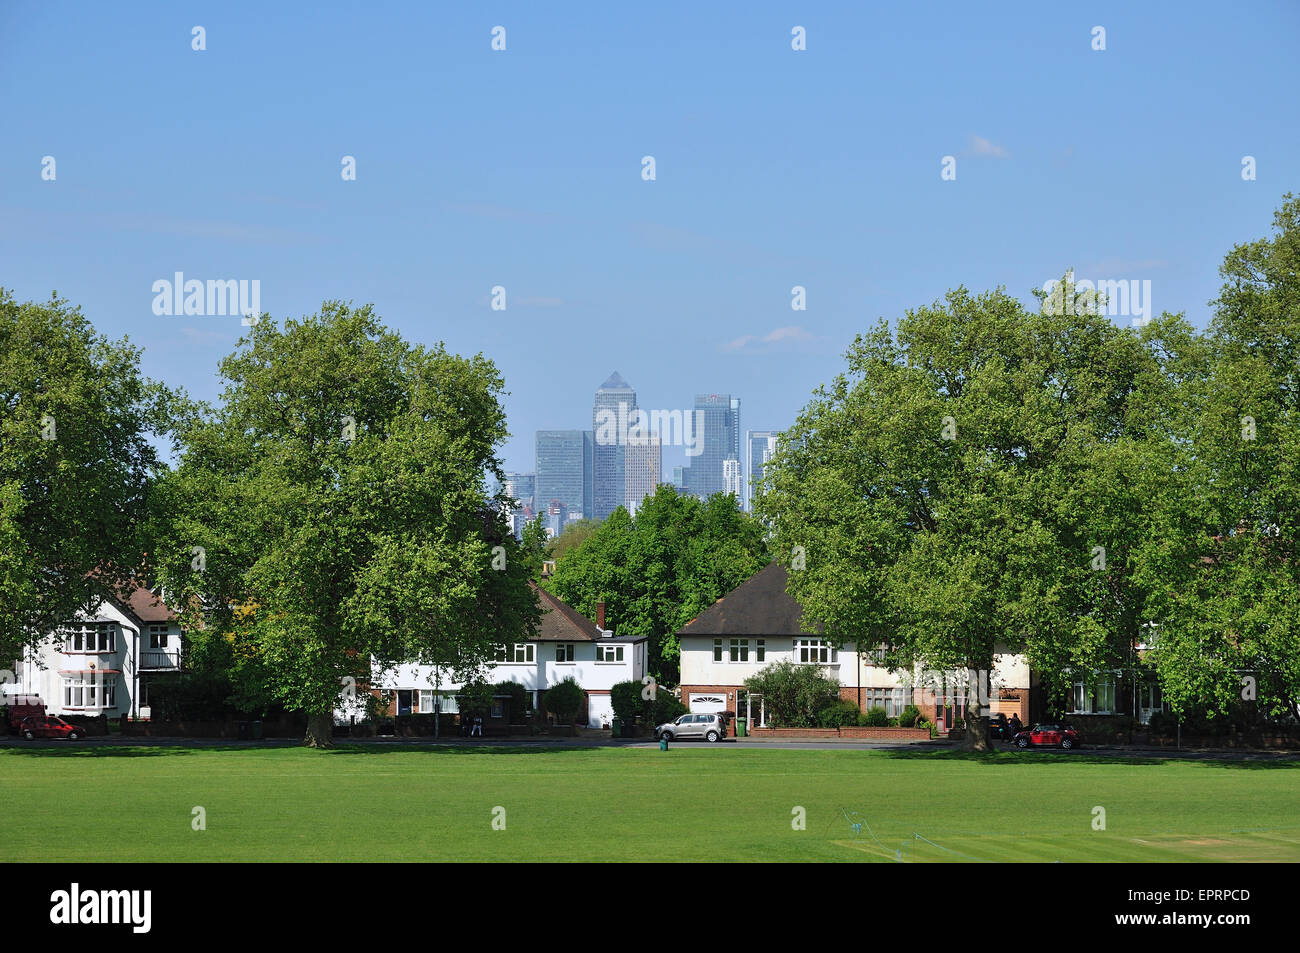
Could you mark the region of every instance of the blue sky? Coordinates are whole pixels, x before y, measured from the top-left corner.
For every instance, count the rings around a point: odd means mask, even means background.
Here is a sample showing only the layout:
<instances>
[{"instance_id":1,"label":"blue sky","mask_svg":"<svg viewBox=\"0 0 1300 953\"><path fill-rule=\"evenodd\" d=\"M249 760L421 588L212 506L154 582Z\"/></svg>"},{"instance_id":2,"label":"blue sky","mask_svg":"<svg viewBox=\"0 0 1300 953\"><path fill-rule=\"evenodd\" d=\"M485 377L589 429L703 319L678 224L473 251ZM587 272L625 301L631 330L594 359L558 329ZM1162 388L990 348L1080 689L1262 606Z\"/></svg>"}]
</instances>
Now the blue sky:
<instances>
[{"instance_id":1,"label":"blue sky","mask_svg":"<svg viewBox=\"0 0 1300 953\"><path fill-rule=\"evenodd\" d=\"M407 338L491 357L505 375L511 438L503 449L507 469L531 470L535 429L590 427L593 390L617 368L648 408L687 408L698 391L739 395L745 429L779 429L790 424L815 387L837 374L853 334L962 285L979 290L1001 285L1022 298L1072 265L1080 278L1151 280L1155 311L1182 312L1203 327L1221 259L1233 242L1266 236L1283 192L1300 189L1299 3L1263 3L1235 9L1207 4L550 4L93 4L8 2L0 6L0 283L26 299L58 292L81 305L101 333L145 345L145 372L210 400L219 393L215 366L241 333L238 318L154 316L152 282L173 276L260 279L262 307L276 318L314 312L330 297L370 303ZM507 288L507 311L488 308L493 285ZM941 181L942 156L957 156L957 180ZM792 286L807 287L807 311L790 309ZM357 181L341 180L342 156L356 156ZM641 180L641 156L655 156L657 181ZM790 50L793 26L806 27L807 51ZM506 27L506 52L490 49L493 26ZM192 26L206 28L206 51L191 50ZM1256 157L1257 180L1241 180L1244 155ZM1106 51L1091 49L1093 26L1106 27ZM43 156L55 156L57 179L41 180Z\"/></svg>"}]
</instances>

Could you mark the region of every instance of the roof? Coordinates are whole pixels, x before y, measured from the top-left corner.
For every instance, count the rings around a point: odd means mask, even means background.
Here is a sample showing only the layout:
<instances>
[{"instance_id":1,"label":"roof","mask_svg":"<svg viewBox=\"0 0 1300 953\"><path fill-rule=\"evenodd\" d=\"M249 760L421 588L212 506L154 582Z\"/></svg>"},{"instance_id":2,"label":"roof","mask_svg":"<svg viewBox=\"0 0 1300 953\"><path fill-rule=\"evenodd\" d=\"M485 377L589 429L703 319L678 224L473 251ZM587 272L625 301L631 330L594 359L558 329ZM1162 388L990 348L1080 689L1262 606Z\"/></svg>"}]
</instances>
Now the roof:
<instances>
[{"instance_id":1,"label":"roof","mask_svg":"<svg viewBox=\"0 0 1300 953\"><path fill-rule=\"evenodd\" d=\"M143 586L138 586L124 601L133 613L143 622L170 622L176 618L175 613L163 603L159 597Z\"/></svg>"},{"instance_id":2,"label":"roof","mask_svg":"<svg viewBox=\"0 0 1300 953\"><path fill-rule=\"evenodd\" d=\"M797 601L787 593L788 572L784 567L775 562L770 564L687 623L676 632L680 636L808 636L819 634L801 625L802 610Z\"/></svg>"},{"instance_id":3,"label":"roof","mask_svg":"<svg viewBox=\"0 0 1300 953\"><path fill-rule=\"evenodd\" d=\"M538 595L543 613L538 631L531 641L545 641L568 642L601 640L602 636L601 630L590 620L558 598L530 581L530 585Z\"/></svg>"},{"instance_id":4,"label":"roof","mask_svg":"<svg viewBox=\"0 0 1300 953\"><path fill-rule=\"evenodd\" d=\"M601 385L600 390L632 390L631 386L621 376L617 371L614 371L606 381Z\"/></svg>"}]
</instances>

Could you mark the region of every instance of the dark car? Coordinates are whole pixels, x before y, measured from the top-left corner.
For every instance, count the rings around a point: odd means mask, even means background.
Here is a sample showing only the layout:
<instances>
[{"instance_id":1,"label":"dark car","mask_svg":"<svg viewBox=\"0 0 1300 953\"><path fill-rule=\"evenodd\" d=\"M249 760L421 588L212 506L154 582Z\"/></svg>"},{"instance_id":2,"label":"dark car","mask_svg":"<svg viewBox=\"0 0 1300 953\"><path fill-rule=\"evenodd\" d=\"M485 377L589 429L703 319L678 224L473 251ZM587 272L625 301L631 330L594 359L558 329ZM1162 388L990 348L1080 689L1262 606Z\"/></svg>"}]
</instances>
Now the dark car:
<instances>
[{"instance_id":1,"label":"dark car","mask_svg":"<svg viewBox=\"0 0 1300 953\"><path fill-rule=\"evenodd\" d=\"M81 729L55 716L43 716L29 716L23 720L20 726L20 732L26 739L45 738L65 738L70 741L77 741L83 734Z\"/></svg>"},{"instance_id":2,"label":"dark car","mask_svg":"<svg viewBox=\"0 0 1300 953\"><path fill-rule=\"evenodd\" d=\"M1039 724L1028 730L1019 732L1012 739L1012 743L1021 748L1044 746L1058 746L1067 751L1079 745L1079 735L1070 725L1052 724Z\"/></svg>"},{"instance_id":3,"label":"dark car","mask_svg":"<svg viewBox=\"0 0 1300 953\"><path fill-rule=\"evenodd\" d=\"M989 735L990 739L1010 739L1012 735L1007 717L1004 713L998 713L990 715L989 724Z\"/></svg>"}]
</instances>

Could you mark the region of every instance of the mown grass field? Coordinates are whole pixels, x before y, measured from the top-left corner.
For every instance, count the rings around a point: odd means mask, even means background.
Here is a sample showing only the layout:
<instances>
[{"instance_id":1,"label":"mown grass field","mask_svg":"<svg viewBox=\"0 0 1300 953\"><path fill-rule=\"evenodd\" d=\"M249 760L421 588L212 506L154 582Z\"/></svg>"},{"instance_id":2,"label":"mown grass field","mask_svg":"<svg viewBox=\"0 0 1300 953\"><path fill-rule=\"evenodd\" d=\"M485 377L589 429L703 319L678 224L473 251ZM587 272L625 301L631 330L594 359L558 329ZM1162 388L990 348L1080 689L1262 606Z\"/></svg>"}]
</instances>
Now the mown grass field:
<instances>
[{"instance_id":1,"label":"mown grass field","mask_svg":"<svg viewBox=\"0 0 1300 953\"><path fill-rule=\"evenodd\" d=\"M7 859L49 861L418 861L431 860L658 861L1300 861L1300 762L1235 762L1125 761L1074 754L1008 753L982 759L944 752L758 750L734 747L535 749L362 746L323 752L292 748L13 748L0 750L0 841ZM192 808L206 810L206 831L192 830ZM806 830L792 829L795 807L806 810ZM1093 830L1095 807L1105 808L1106 830ZM496 807L505 808L505 831L491 827Z\"/></svg>"}]
</instances>

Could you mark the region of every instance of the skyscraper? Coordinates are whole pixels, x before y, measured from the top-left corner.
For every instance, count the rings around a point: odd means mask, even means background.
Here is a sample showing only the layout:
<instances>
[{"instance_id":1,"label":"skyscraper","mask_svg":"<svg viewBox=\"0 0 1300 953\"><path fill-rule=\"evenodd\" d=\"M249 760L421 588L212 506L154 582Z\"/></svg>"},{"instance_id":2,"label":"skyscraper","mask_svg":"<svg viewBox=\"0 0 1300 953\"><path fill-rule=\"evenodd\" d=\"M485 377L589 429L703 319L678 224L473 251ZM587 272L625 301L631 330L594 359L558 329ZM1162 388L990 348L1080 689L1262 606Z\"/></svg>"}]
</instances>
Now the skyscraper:
<instances>
[{"instance_id":1,"label":"skyscraper","mask_svg":"<svg viewBox=\"0 0 1300 953\"><path fill-rule=\"evenodd\" d=\"M757 494L757 486L761 482L766 464L776 452L778 432L768 431L750 431L747 435L748 477L746 484L746 510L752 510L753 502Z\"/></svg>"},{"instance_id":2,"label":"skyscraper","mask_svg":"<svg viewBox=\"0 0 1300 953\"><path fill-rule=\"evenodd\" d=\"M517 500L521 507L532 507L534 502L535 480L535 474L511 472L506 474L504 489L506 494Z\"/></svg>"},{"instance_id":3,"label":"skyscraper","mask_svg":"<svg viewBox=\"0 0 1300 953\"><path fill-rule=\"evenodd\" d=\"M742 465L738 459L728 458L723 461L723 492L733 494L736 498L739 505L744 507Z\"/></svg>"},{"instance_id":4,"label":"skyscraper","mask_svg":"<svg viewBox=\"0 0 1300 953\"><path fill-rule=\"evenodd\" d=\"M636 411L636 393L616 370L595 393L593 408L593 429L595 440L593 456L594 518L602 521L625 502L626 485L625 466L627 428Z\"/></svg>"},{"instance_id":5,"label":"skyscraper","mask_svg":"<svg viewBox=\"0 0 1300 953\"><path fill-rule=\"evenodd\" d=\"M661 437L654 435L642 442L630 440L626 448L625 457L625 485L624 504L630 513L635 514L645 497L654 493L661 480L662 466Z\"/></svg>"},{"instance_id":6,"label":"skyscraper","mask_svg":"<svg viewBox=\"0 0 1300 953\"><path fill-rule=\"evenodd\" d=\"M724 486L723 462L728 459L739 459L739 400L725 394L698 394L695 399L695 410L702 422L702 433L698 435L700 454L690 459L684 474L687 492L703 498L722 491Z\"/></svg>"},{"instance_id":7,"label":"skyscraper","mask_svg":"<svg viewBox=\"0 0 1300 953\"><path fill-rule=\"evenodd\" d=\"M546 514L554 503L563 504L567 514L579 513L589 517L593 511L592 500L593 435L591 431L573 430L542 430L536 432L535 445L536 466L534 496L534 510Z\"/></svg>"}]
</instances>

